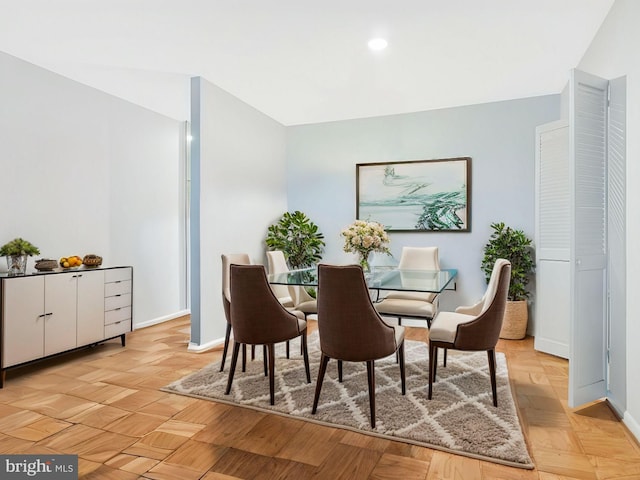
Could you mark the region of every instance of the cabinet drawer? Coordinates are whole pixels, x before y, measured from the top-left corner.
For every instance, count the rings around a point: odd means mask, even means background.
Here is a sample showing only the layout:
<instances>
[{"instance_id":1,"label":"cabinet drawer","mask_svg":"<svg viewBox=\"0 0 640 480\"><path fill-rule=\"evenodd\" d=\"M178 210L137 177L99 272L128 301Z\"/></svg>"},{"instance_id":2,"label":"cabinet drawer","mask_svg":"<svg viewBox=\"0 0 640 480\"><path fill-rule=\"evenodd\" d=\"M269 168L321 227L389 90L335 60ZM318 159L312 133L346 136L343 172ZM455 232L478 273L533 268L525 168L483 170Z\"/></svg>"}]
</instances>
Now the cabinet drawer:
<instances>
[{"instance_id":1,"label":"cabinet drawer","mask_svg":"<svg viewBox=\"0 0 640 480\"><path fill-rule=\"evenodd\" d=\"M109 297L131 292L131 280L125 280L123 281L118 281L110 283L105 283L105 297Z\"/></svg>"},{"instance_id":2,"label":"cabinet drawer","mask_svg":"<svg viewBox=\"0 0 640 480\"><path fill-rule=\"evenodd\" d=\"M118 322L122 320L127 320L131 318L131 306L117 308L116 309L105 312L104 323L106 325L112 324Z\"/></svg>"},{"instance_id":3,"label":"cabinet drawer","mask_svg":"<svg viewBox=\"0 0 640 480\"><path fill-rule=\"evenodd\" d=\"M116 268L112 269L105 270L105 283L108 283L120 281L131 280L131 268Z\"/></svg>"},{"instance_id":4,"label":"cabinet drawer","mask_svg":"<svg viewBox=\"0 0 640 480\"><path fill-rule=\"evenodd\" d=\"M131 293L119 295L105 298L105 312L119 308L129 306L131 305Z\"/></svg>"},{"instance_id":5,"label":"cabinet drawer","mask_svg":"<svg viewBox=\"0 0 640 480\"><path fill-rule=\"evenodd\" d=\"M105 326L105 338L109 338L123 334L131 331L130 326L130 320L124 320Z\"/></svg>"}]
</instances>

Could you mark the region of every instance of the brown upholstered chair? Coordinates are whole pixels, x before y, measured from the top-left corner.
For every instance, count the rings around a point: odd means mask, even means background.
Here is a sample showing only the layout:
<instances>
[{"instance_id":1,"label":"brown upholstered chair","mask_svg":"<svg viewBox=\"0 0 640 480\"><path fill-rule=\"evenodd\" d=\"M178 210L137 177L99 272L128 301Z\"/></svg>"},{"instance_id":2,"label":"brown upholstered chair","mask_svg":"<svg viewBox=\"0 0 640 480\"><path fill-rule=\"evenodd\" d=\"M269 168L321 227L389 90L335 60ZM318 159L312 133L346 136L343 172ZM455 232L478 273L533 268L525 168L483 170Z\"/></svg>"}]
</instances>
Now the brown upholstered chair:
<instances>
[{"instance_id":1,"label":"brown upholstered chair","mask_svg":"<svg viewBox=\"0 0 640 480\"><path fill-rule=\"evenodd\" d=\"M485 294L480 302L470 307L460 307L454 312L440 312L432 323L429 334L429 381L428 398L432 399L432 387L436 377L437 356L438 348L451 349L470 351L487 350L493 399L493 403L497 408L497 394L495 368L495 349L502 325L510 281L511 263L504 259L497 259L494 265L489 283Z\"/></svg>"},{"instance_id":2,"label":"brown upholstered chair","mask_svg":"<svg viewBox=\"0 0 640 480\"><path fill-rule=\"evenodd\" d=\"M231 294L230 291L230 268L231 264L238 264L245 265L252 264L249 255L245 253L240 253L238 254L221 254L222 264L222 298L225 315L227 322L226 332L221 364L220 371L224 371L225 362L228 350L232 329L230 311ZM243 371L245 370L246 358L246 349L243 348Z\"/></svg>"},{"instance_id":3,"label":"brown upholstered chair","mask_svg":"<svg viewBox=\"0 0 640 480\"><path fill-rule=\"evenodd\" d=\"M301 311L306 319L308 314L317 314L317 303L315 299L310 296L302 286L271 285L272 290L278 299L283 305L291 310L296 310ZM267 251L268 269L270 274L289 272L289 269L283 251ZM286 343L286 355L288 359L290 355L290 349L289 342Z\"/></svg>"},{"instance_id":4,"label":"brown upholstered chair","mask_svg":"<svg viewBox=\"0 0 640 480\"><path fill-rule=\"evenodd\" d=\"M230 310L234 341L232 360L225 395L230 392L233 380L240 345L263 345L267 346L269 373L270 402L273 406L275 397L274 388L275 354L275 344L296 338L301 336L307 383L311 383L306 336L306 321L288 310L281 304L273 293L267 280L264 265L230 265L230 283L232 292Z\"/></svg>"},{"instance_id":5,"label":"brown upholstered chair","mask_svg":"<svg viewBox=\"0 0 640 480\"><path fill-rule=\"evenodd\" d=\"M390 316L398 318L398 324L401 325L402 318L421 319L426 320L428 328L437 312L437 294L433 293L395 291L388 293L382 301L375 303L376 310L383 316ZM440 270L439 262L438 247L403 247L402 253L398 268L402 270ZM407 272L408 277L411 272Z\"/></svg>"},{"instance_id":6,"label":"brown upholstered chair","mask_svg":"<svg viewBox=\"0 0 640 480\"><path fill-rule=\"evenodd\" d=\"M375 429L375 384L374 361L398 353L400 368L402 395L406 393L404 362L404 327L388 325L376 311L371 301L362 269L359 265L341 266L333 266L322 264L318 266L318 326L321 350L321 359L312 412L316 413L324 377L329 359L338 359L339 377L341 382L341 361L366 362L368 379L371 425Z\"/></svg>"}]
</instances>

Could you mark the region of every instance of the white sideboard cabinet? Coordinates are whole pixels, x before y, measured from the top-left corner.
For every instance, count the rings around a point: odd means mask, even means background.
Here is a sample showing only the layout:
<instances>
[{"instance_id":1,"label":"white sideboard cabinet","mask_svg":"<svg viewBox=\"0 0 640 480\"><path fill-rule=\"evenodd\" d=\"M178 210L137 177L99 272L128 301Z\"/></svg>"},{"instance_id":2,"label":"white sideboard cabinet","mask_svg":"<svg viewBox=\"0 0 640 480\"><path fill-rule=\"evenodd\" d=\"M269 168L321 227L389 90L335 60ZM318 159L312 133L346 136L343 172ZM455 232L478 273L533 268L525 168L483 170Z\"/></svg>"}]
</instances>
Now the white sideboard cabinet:
<instances>
[{"instance_id":1,"label":"white sideboard cabinet","mask_svg":"<svg viewBox=\"0 0 640 480\"><path fill-rule=\"evenodd\" d=\"M118 337L125 346L125 334L132 330L132 267L112 267L36 273L20 276L0 276L0 371L0 389L4 384L6 369Z\"/></svg>"}]
</instances>

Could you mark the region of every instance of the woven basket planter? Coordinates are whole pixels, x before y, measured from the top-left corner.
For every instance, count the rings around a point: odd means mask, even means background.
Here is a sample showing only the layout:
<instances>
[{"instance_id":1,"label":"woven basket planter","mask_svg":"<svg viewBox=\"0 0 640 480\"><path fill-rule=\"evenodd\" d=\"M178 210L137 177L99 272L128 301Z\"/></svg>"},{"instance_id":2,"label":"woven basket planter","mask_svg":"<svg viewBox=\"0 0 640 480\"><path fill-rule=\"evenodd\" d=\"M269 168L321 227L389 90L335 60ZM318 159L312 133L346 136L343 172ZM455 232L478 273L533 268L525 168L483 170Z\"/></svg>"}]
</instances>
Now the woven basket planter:
<instances>
[{"instance_id":1,"label":"woven basket planter","mask_svg":"<svg viewBox=\"0 0 640 480\"><path fill-rule=\"evenodd\" d=\"M500 338L505 339L510 339L514 340L519 339L523 339L526 335L528 319L528 305L527 300L523 300L519 301L507 301L502 328L500 334Z\"/></svg>"}]
</instances>

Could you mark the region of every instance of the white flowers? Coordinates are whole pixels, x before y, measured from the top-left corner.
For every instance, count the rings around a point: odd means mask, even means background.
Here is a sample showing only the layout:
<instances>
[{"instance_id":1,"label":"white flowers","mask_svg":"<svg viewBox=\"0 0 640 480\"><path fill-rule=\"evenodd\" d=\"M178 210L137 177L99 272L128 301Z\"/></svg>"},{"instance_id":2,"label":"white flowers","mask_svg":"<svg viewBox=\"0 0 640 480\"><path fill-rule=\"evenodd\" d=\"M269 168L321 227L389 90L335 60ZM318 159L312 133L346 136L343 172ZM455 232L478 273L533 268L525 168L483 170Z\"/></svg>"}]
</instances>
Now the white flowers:
<instances>
[{"instance_id":1,"label":"white flowers","mask_svg":"<svg viewBox=\"0 0 640 480\"><path fill-rule=\"evenodd\" d=\"M341 233L345 240L343 250L346 252L356 253L366 259L371 251L390 254L388 246L390 239L382 224L375 222L369 222L361 220L356 220L353 224L346 228Z\"/></svg>"}]
</instances>

